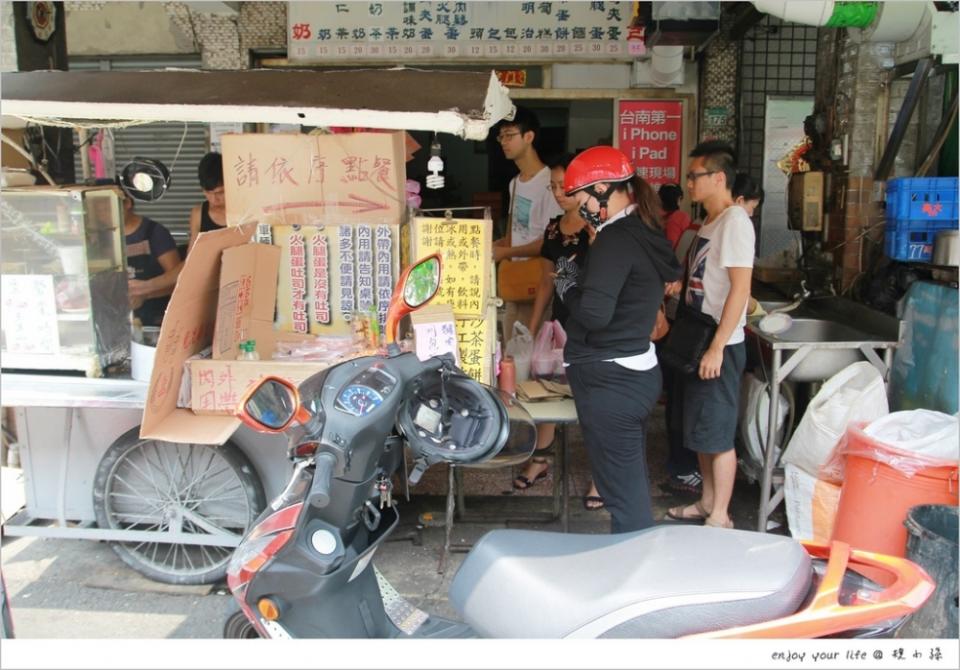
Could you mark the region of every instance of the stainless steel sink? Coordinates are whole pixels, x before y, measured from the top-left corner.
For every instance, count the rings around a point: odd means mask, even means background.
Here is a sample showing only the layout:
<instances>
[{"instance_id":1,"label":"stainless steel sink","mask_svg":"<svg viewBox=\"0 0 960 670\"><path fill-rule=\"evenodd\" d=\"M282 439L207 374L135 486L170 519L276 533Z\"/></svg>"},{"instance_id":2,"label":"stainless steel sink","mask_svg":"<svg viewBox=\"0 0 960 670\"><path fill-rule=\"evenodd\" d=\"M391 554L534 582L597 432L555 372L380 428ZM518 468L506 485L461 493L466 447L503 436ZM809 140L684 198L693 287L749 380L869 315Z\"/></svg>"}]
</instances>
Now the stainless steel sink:
<instances>
[{"instance_id":1,"label":"stainless steel sink","mask_svg":"<svg viewBox=\"0 0 960 670\"><path fill-rule=\"evenodd\" d=\"M820 381L827 379L849 365L865 358L857 348L822 348L823 345L842 343L859 343L869 339L866 335L846 325L832 321L809 318L794 318L789 329L776 335L768 335L775 341L798 343L817 343L819 346L809 353L794 369L788 376L788 380L800 382Z\"/></svg>"}]
</instances>

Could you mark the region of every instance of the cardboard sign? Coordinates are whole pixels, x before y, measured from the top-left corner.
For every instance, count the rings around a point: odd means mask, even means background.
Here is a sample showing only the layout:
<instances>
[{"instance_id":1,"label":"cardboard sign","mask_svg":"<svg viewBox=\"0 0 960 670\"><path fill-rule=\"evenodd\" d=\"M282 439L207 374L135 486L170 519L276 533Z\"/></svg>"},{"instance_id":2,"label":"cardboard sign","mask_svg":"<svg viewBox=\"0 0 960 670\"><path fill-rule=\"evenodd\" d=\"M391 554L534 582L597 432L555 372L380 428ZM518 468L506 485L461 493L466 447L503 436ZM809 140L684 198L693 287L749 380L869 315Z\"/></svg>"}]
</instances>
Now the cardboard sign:
<instances>
[{"instance_id":1,"label":"cardboard sign","mask_svg":"<svg viewBox=\"0 0 960 670\"><path fill-rule=\"evenodd\" d=\"M492 228L491 220L430 218L416 217L412 224L414 259L418 259L434 253L440 253L442 261L441 284L435 302L451 305L457 318L477 318L485 316L490 293Z\"/></svg>"},{"instance_id":2,"label":"cardboard sign","mask_svg":"<svg viewBox=\"0 0 960 670\"><path fill-rule=\"evenodd\" d=\"M619 100L617 105L616 122L617 147L626 154L634 165L639 175L655 188L664 183L679 183L681 179L682 143L683 135L683 102L674 100Z\"/></svg>"},{"instance_id":3,"label":"cardboard sign","mask_svg":"<svg viewBox=\"0 0 960 670\"><path fill-rule=\"evenodd\" d=\"M224 250L222 254L218 302L212 354L214 359L237 359L239 342L251 339L255 340L257 351L261 359L270 359L274 351L274 340L273 321L280 254L280 247L262 244L248 244Z\"/></svg>"},{"instance_id":4,"label":"cardboard sign","mask_svg":"<svg viewBox=\"0 0 960 670\"><path fill-rule=\"evenodd\" d=\"M142 438L188 443L222 444L240 424L234 417L194 415L189 409L177 409L178 396L186 360L211 343L215 327L222 253L226 249L248 243L255 229L254 224L201 233L186 260L175 287L162 324L140 432Z\"/></svg>"},{"instance_id":5,"label":"cardboard sign","mask_svg":"<svg viewBox=\"0 0 960 670\"><path fill-rule=\"evenodd\" d=\"M442 354L453 353L459 367L460 359L455 319L452 309L449 305L433 303L412 313L410 318L414 333L415 350L419 360L424 361L431 357Z\"/></svg>"},{"instance_id":6,"label":"cardboard sign","mask_svg":"<svg viewBox=\"0 0 960 670\"><path fill-rule=\"evenodd\" d=\"M238 407L238 403L249 388L268 375L278 376L298 384L314 374L325 369L332 364L323 362L261 360L263 361L237 361L202 359L196 359L189 362L191 385L191 408L195 414L233 414Z\"/></svg>"},{"instance_id":7,"label":"cardboard sign","mask_svg":"<svg viewBox=\"0 0 960 670\"><path fill-rule=\"evenodd\" d=\"M222 137L224 180L227 224L233 226L255 221L272 225L311 225L334 224L361 219L372 224L398 224L406 207L404 186L406 149L403 132L387 133L358 133L327 135L301 135L254 134L226 135Z\"/></svg>"}]
</instances>

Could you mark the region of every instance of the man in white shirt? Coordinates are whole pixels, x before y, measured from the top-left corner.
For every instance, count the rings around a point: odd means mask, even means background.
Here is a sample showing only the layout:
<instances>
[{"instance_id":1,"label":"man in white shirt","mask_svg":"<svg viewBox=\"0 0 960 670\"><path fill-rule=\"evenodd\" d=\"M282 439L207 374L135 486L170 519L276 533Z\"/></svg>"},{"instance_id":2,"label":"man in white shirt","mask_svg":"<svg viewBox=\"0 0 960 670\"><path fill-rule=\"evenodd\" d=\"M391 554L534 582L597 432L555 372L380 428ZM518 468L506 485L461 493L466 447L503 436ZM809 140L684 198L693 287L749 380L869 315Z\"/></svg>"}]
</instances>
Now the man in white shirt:
<instances>
[{"instance_id":1,"label":"man in white shirt","mask_svg":"<svg viewBox=\"0 0 960 670\"><path fill-rule=\"evenodd\" d=\"M551 219L564 214L550 190L550 170L541 159L534 145L540 129L536 116L528 108L518 107L513 120L502 122L498 127L497 139L506 158L513 161L520 172L510 183L510 216L508 232L505 237L495 241L493 250L495 262L507 259L522 260L538 257L543 240L544 230ZM507 302L503 324L505 342L511 339L514 321L529 322L534 296L527 302Z\"/></svg>"},{"instance_id":2,"label":"man in white shirt","mask_svg":"<svg viewBox=\"0 0 960 670\"><path fill-rule=\"evenodd\" d=\"M734 447L740 384L745 364L744 330L747 301L750 295L755 239L753 224L743 208L735 204L731 190L737 172L732 150L719 142L706 142L697 146L692 153L686 182L692 200L703 204L708 215L689 252L687 294L681 298L688 307L709 315L718 323L713 340L700 361L698 372L681 380L684 446L696 452L703 478L701 499L694 504L670 509L667 517L682 520L703 520L706 525L724 528L734 527L728 512L737 469Z\"/></svg>"}]
</instances>

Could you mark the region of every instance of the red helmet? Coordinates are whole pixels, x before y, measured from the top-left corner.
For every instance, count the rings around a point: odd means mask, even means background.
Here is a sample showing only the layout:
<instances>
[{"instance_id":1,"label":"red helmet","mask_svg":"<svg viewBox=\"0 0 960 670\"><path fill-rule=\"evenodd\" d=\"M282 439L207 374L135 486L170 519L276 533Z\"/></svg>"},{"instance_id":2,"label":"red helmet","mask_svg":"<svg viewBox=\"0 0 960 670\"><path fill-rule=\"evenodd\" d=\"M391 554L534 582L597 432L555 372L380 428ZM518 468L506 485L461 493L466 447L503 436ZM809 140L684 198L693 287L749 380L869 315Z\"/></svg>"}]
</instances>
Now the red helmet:
<instances>
[{"instance_id":1,"label":"red helmet","mask_svg":"<svg viewBox=\"0 0 960 670\"><path fill-rule=\"evenodd\" d=\"M598 183L611 182L621 182L632 178L635 174L634 168L625 154L616 148L608 146L594 146L580 153L570 162L566 170L563 184L565 193L569 195Z\"/></svg>"}]
</instances>

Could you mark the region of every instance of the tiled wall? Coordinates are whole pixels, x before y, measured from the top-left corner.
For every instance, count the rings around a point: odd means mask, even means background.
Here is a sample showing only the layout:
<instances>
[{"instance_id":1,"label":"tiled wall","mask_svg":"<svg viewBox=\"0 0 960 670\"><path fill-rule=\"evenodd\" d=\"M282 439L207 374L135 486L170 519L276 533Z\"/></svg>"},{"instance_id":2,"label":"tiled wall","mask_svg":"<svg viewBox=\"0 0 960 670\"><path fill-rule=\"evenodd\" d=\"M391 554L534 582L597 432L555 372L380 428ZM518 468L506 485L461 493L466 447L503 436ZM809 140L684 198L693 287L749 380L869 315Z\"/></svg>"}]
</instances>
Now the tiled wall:
<instances>
[{"instance_id":1,"label":"tiled wall","mask_svg":"<svg viewBox=\"0 0 960 670\"><path fill-rule=\"evenodd\" d=\"M767 95L790 96L813 96L816 77L817 45L818 28L788 23L767 15L747 33L742 42L740 58L740 105L741 133L739 140L741 169L758 178L763 174L765 100Z\"/></svg>"}]
</instances>

